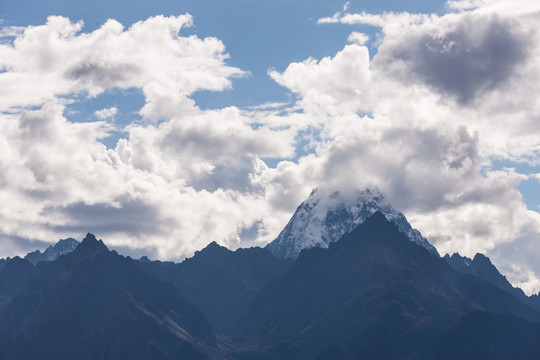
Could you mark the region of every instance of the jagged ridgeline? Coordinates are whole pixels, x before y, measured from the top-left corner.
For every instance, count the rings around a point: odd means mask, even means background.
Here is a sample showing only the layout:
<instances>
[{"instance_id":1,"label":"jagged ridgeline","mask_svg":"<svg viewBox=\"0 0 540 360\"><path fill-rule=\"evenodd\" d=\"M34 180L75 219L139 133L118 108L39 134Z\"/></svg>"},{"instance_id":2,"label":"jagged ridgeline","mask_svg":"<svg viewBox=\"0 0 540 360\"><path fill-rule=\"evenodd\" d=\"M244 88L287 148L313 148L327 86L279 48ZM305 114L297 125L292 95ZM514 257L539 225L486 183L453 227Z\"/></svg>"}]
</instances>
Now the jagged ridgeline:
<instances>
[{"instance_id":1,"label":"jagged ridgeline","mask_svg":"<svg viewBox=\"0 0 540 360\"><path fill-rule=\"evenodd\" d=\"M63 240L43 252L29 253L25 259L17 257L0 261L0 359L367 359L540 359L540 314L536 299L511 286L486 257L479 254L471 260L458 255L439 257L435 249L376 191L366 189L349 198L338 192L314 192L300 205L288 224L275 241L264 248L230 250L214 242L181 263L151 261L146 257L136 260L111 252L103 242L89 233L80 244L72 239Z\"/></svg>"}]
</instances>

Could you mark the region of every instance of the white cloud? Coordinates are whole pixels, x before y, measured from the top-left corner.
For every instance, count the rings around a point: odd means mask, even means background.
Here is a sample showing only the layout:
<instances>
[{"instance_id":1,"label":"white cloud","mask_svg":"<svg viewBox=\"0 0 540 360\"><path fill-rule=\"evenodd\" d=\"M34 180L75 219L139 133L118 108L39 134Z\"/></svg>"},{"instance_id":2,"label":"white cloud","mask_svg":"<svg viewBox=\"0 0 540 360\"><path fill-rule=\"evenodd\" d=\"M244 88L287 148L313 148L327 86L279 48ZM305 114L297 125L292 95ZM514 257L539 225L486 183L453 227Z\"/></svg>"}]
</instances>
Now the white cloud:
<instances>
[{"instance_id":1,"label":"white cloud","mask_svg":"<svg viewBox=\"0 0 540 360\"><path fill-rule=\"evenodd\" d=\"M369 40L369 36L366 34L358 32L353 32L349 35L348 40L349 42L354 43L358 45L365 45Z\"/></svg>"},{"instance_id":2,"label":"white cloud","mask_svg":"<svg viewBox=\"0 0 540 360\"><path fill-rule=\"evenodd\" d=\"M181 258L215 240L235 247L240 243L239 233L257 223L261 223L261 239L268 241L273 234L267 231L266 221L273 222L280 214L271 217L272 210L265 199L264 192L253 178L267 169L259 156L292 156L293 134L263 125L255 128L233 108L202 113L190 119L175 119L156 125L134 125L129 128L129 138L120 140L116 148L108 150L98 140L107 134L109 127L106 122L70 123L62 114L65 108L57 103L47 103L40 110L22 112L19 116L3 117L0 147L4 154L0 162L0 199L6 206L0 207L1 231L6 236L53 241L68 236L82 237L89 230L104 238L110 245L153 250L161 258Z\"/></svg>"},{"instance_id":3,"label":"white cloud","mask_svg":"<svg viewBox=\"0 0 540 360\"><path fill-rule=\"evenodd\" d=\"M382 14L372 14L364 11L360 13L348 13L346 10L341 13L337 13L332 17L328 17L319 19L318 22L320 24L339 23L352 25L359 24L383 28L385 30L391 30L416 24L420 24L431 18L436 18L436 15L420 14L412 14L405 12L398 13L392 12L386 12Z\"/></svg>"},{"instance_id":4,"label":"white cloud","mask_svg":"<svg viewBox=\"0 0 540 360\"><path fill-rule=\"evenodd\" d=\"M517 0L513 1L503 0L449 0L445 3L448 9L460 11L471 11L487 13L496 13L509 15L510 14L515 15L532 14L540 10L540 4L534 0Z\"/></svg>"},{"instance_id":5,"label":"white cloud","mask_svg":"<svg viewBox=\"0 0 540 360\"><path fill-rule=\"evenodd\" d=\"M370 96L371 76L369 69L369 54L367 47L352 44L347 46L332 58L326 57L319 61L311 58L299 63L291 63L284 72L280 73L274 70L270 71L269 75L279 84L286 87L301 98L301 104L304 110L315 113L332 115L337 112L358 111L364 111L369 109L371 104Z\"/></svg>"},{"instance_id":6,"label":"white cloud","mask_svg":"<svg viewBox=\"0 0 540 360\"><path fill-rule=\"evenodd\" d=\"M156 119L169 115L171 111L183 110L177 104L186 103L188 108L195 105L185 97L199 90L220 91L231 87L230 77L244 75L241 70L225 65L227 55L222 41L210 37L202 39L195 36L181 36L181 30L192 25L191 15L182 15L175 17L157 16L135 23L127 30L116 20L109 20L99 28L90 33L81 33L83 22L73 23L65 17L50 16L45 25L28 27L16 34L13 44L0 44L0 68L7 71L0 74L0 94L2 98L0 110L39 105L58 96L65 96L75 93L86 93L90 96L95 96L110 88L143 88L148 103L140 113L151 119Z\"/></svg>"},{"instance_id":7,"label":"white cloud","mask_svg":"<svg viewBox=\"0 0 540 360\"><path fill-rule=\"evenodd\" d=\"M289 64L283 71L271 70L268 74L297 97L294 104L269 104L244 110L232 107L203 112L190 96L198 90L222 91L231 88L231 78L245 73L227 65L224 44L216 38L182 37L178 31L191 24L191 16L155 17L126 28L112 19L92 33L81 33L82 25L61 17L50 17L46 25L26 28L17 34L13 44L0 45L0 110L0 204L0 232L10 238L51 240L92 231L112 245L153 250L161 258L185 257L213 240L235 247L244 244L263 244L277 235L295 208L316 185L346 189L376 186L444 253L458 251L467 256L483 250L511 273L510 279L530 291L538 291L540 272L533 259L539 254L540 224L539 214L526 208L515 186L528 177L510 169L493 169L491 159L537 162L540 149L538 88L540 69L536 60L539 50L537 14L524 12L493 13L508 2L451 2L452 12L443 16L405 13L349 14L347 7L331 18L319 21L381 26L378 52L371 60L364 34L353 32L345 48L331 56ZM129 125L113 150L99 143L112 130L108 122L71 123L64 113L65 98L79 94L93 96L112 88L133 88L141 89L146 102L139 112L145 120ZM113 107L95 112L99 121L115 116ZM282 159L273 169L265 165L262 158ZM244 240L240 234L249 230L257 237ZM527 256L517 250L527 248Z\"/></svg>"},{"instance_id":8,"label":"white cloud","mask_svg":"<svg viewBox=\"0 0 540 360\"><path fill-rule=\"evenodd\" d=\"M220 110L203 112L186 118L182 117L172 119L157 126L144 126L132 125L127 130L129 134L128 141L123 141L116 150L121 160L135 168L155 173L167 178L183 178L190 184L200 176L211 174L217 165L228 164L243 157L249 159L264 157L288 158L294 155L292 144L294 140L294 132L286 130L276 129L263 125L254 128L250 123L250 119L242 116L237 108L227 108Z\"/></svg>"},{"instance_id":9,"label":"white cloud","mask_svg":"<svg viewBox=\"0 0 540 360\"><path fill-rule=\"evenodd\" d=\"M94 116L98 119L101 120L114 119L118 112L118 109L115 107L111 107L109 108L105 108L94 112Z\"/></svg>"},{"instance_id":10,"label":"white cloud","mask_svg":"<svg viewBox=\"0 0 540 360\"><path fill-rule=\"evenodd\" d=\"M239 232L263 221L271 211L265 203L263 190L253 180L266 168L260 157L293 157L295 131L282 124L262 123L235 108L201 112L189 96L199 90L219 91L231 87L230 78L243 75L242 71L225 64L227 57L223 43L215 38L182 37L178 31L192 23L189 14L176 17L158 16L136 23L127 29L112 19L91 33L81 33L82 23L73 23L62 17L50 17L45 25L25 28L18 32L9 32L16 37L13 42L0 46L2 72L0 76L1 91L0 145L3 155L0 161L0 198L5 206L0 209L1 233L6 237L54 241L60 237L81 236L88 231L94 231L111 245L154 250L162 258L183 257L214 240L234 245L239 240ZM118 111L115 107L98 110L93 114L100 122L71 123L64 115L63 98L83 93L92 97L110 88L126 89L132 87L142 89L146 102L140 112L146 118L163 122L133 124L124 129L128 137L119 140L115 149L108 149L99 141L115 129L105 121L115 116Z\"/></svg>"}]
</instances>

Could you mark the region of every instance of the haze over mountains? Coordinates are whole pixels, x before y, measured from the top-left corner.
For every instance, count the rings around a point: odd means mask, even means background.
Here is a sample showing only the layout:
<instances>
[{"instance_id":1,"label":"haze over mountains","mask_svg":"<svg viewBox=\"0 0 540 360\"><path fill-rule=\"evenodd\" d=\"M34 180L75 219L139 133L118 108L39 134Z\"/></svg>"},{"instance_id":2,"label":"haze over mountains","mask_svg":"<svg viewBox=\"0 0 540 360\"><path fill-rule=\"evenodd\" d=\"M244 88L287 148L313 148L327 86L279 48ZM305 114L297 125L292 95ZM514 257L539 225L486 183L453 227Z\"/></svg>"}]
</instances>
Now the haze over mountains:
<instances>
[{"instance_id":1,"label":"haze over mountains","mask_svg":"<svg viewBox=\"0 0 540 360\"><path fill-rule=\"evenodd\" d=\"M326 197L313 193L299 208L279 237L266 248L229 250L214 242L181 263L139 260L121 256L90 234L79 244L73 239L63 240L44 251L4 260L0 272L0 359L42 358L61 359L127 358L136 359L468 359L528 359L540 357L540 307L537 296L528 297L519 289L513 288L484 255L477 254L472 260L456 255L441 258L420 234L412 229L403 215L395 210L376 191L363 191L348 199L335 192Z\"/></svg>"}]
</instances>

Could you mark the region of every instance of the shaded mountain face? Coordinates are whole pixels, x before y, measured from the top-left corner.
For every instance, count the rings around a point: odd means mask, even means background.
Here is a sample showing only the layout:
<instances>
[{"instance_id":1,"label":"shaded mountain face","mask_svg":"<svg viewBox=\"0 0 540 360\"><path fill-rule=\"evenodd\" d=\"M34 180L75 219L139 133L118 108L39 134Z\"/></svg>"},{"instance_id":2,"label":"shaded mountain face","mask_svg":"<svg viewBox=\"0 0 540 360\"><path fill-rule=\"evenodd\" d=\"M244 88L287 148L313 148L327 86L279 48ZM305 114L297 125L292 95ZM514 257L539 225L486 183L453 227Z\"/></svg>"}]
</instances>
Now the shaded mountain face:
<instances>
[{"instance_id":1,"label":"shaded mountain face","mask_svg":"<svg viewBox=\"0 0 540 360\"><path fill-rule=\"evenodd\" d=\"M9 258L5 260L5 264L0 271L0 310L7 306L13 297L19 294L20 291L24 288L25 284L31 281L36 277L39 271L34 265L19 257L15 257L13 258Z\"/></svg>"},{"instance_id":2,"label":"shaded mountain face","mask_svg":"<svg viewBox=\"0 0 540 360\"><path fill-rule=\"evenodd\" d=\"M447 332L449 324L475 311L486 311L492 314L511 313L529 320L540 321L540 314L510 295L485 281L456 272L441 259L414 243L381 213L377 212L362 224L326 249L314 248L303 251L289 271L269 284L261 291L238 323L238 336L258 345L259 353L246 354L246 358L316 359L343 358L375 358L380 359L415 358Z\"/></svg>"},{"instance_id":3,"label":"shaded mountain face","mask_svg":"<svg viewBox=\"0 0 540 360\"><path fill-rule=\"evenodd\" d=\"M455 253L451 256L445 255L443 259L455 270L460 272L478 277L491 283L501 289L511 294L523 302L540 311L540 301L538 295L532 296L528 296L519 288L513 287L509 281L498 270L492 263L490 259L484 255L477 253L472 260Z\"/></svg>"},{"instance_id":4,"label":"shaded mountain face","mask_svg":"<svg viewBox=\"0 0 540 360\"><path fill-rule=\"evenodd\" d=\"M462 257L457 253L455 253L451 256L445 255L443 259L457 271L477 276L492 283L498 287L508 292L513 293L517 289L521 296L526 296L520 289L514 288L492 263L490 259L483 254L477 253L472 260L466 257Z\"/></svg>"},{"instance_id":5,"label":"shaded mountain face","mask_svg":"<svg viewBox=\"0 0 540 360\"><path fill-rule=\"evenodd\" d=\"M459 272L473 275L478 276L473 264L472 260L469 258L460 256L458 253L455 253L451 256L447 254L442 258L454 269Z\"/></svg>"},{"instance_id":6,"label":"shaded mountain face","mask_svg":"<svg viewBox=\"0 0 540 360\"><path fill-rule=\"evenodd\" d=\"M281 259L286 258L296 259L302 250L317 247L327 248L329 244L338 240L345 234L351 231L377 211L381 212L405 234L412 241L438 257L437 251L417 230L412 228L402 213L397 211L388 203L380 192L373 190L358 191L353 198L349 198L337 191L329 194L314 190L308 198L299 206L286 226L276 239L266 246L277 257Z\"/></svg>"},{"instance_id":7,"label":"shaded mountain face","mask_svg":"<svg viewBox=\"0 0 540 360\"><path fill-rule=\"evenodd\" d=\"M42 266L38 276L24 284L17 296L13 297L0 313L0 359L30 359L34 358L67 359L170 359L185 358L202 359L215 357L216 338L209 324L195 306L179 297L172 286L163 283L157 279L140 271L133 261L108 250L106 246L89 234L73 252Z\"/></svg>"},{"instance_id":8,"label":"shaded mountain face","mask_svg":"<svg viewBox=\"0 0 540 360\"><path fill-rule=\"evenodd\" d=\"M34 265L19 257L15 257L6 261L6 264L0 272L0 291L3 291L9 295L15 295L30 277L34 276L35 270Z\"/></svg>"},{"instance_id":9,"label":"shaded mountain face","mask_svg":"<svg viewBox=\"0 0 540 360\"><path fill-rule=\"evenodd\" d=\"M496 314L484 311L476 311L451 323L439 337L418 356L419 358L445 360L464 359L519 360L538 359L540 352L540 324L529 322L512 314Z\"/></svg>"},{"instance_id":10,"label":"shaded mountain face","mask_svg":"<svg viewBox=\"0 0 540 360\"><path fill-rule=\"evenodd\" d=\"M260 248L239 249L233 252L213 242L204 249L196 252L192 258L187 259L181 263L139 261L139 266L142 270L174 285L182 297L197 305L211 324L217 333L226 335L234 332L234 321L249 304L266 283L284 273L290 267L291 262L275 258L270 251Z\"/></svg>"},{"instance_id":11,"label":"shaded mountain face","mask_svg":"<svg viewBox=\"0 0 540 360\"><path fill-rule=\"evenodd\" d=\"M75 250L75 248L79 245L78 241L72 238L69 238L60 240L54 245L49 246L43 253L38 250L29 253L23 258L34 265L40 262L47 261L53 261L57 259L62 255L67 254Z\"/></svg>"}]
</instances>

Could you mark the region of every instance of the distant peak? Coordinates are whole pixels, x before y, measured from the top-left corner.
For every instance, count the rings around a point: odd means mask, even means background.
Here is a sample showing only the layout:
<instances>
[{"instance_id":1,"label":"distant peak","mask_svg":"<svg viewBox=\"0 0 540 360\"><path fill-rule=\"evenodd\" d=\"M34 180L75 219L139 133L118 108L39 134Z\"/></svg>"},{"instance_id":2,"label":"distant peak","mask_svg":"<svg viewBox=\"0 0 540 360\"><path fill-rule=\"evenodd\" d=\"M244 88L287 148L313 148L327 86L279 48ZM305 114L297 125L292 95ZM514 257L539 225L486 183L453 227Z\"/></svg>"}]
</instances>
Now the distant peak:
<instances>
[{"instance_id":1,"label":"distant peak","mask_svg":"<svg viewBox=\"0 0 540 360\"><path fill-rule=\"evenodd\" d=\"M476 254L473 259L474 262L482 262L491 263L490 259L484 255L480 253L476 253Z\"/></svg>"},{"instance_id":2,"label":"distant peak","mask_svg":"<svg viewBox=\"0 0 540 360\"><path fill-rule=\"evenodd\" d=\"M21 263L26 262L25 260L18 256L15 256L9 260L11 260L11 262L16 263Z\"/></svg>"},{"instance_id":3,"label":"distant peak","mask_svg":"<svg viewBox=\"0 0 540 360\"><path fill-rule=\"evenodd\" d=\"M230 252L230 250L220 245L215 241L210 242L206 247L199 251L195 251L195 255L216 256L220 256L224 254L226 254Z\"/></svg>"},{"instance_id":4,"label":"distant peak","mask_svg":"<svg viewBox=\"0 0 540 360\"><path fill-rule=\"evenodd\" d=\"M412 241L418 245L425 248L438 257L438 252L417 230L412 228L402 213L393 208L378 189L368 188L363 190L318 188L313 190L308 198L300 204L286 226L274 241L266 246L277 258L288 258L295 259L303 249L315 247L328 247L330 243L339 240L344 234L353 230L360 224L377 212L380 213L371 221L382 220L392 223Z\"/></svg>"},{"instance_id":5,"label":"distant peak","mask_svg":"<svg viewBox=\"0 0 540 360\"><path fill-rule=\"evenodd\" d=\"M46 262L55 260L62 255L69 253L75 250L79 243L78 241L72 238L60 239L56 244L48 246L43 252L37 250L26 254L25 259L35 265L39 262L46 261Z\"/></svg>"},{"instance_id":6,"label":"distant peak","mask_svg":"<svg viewBox=\"0 0 540 360\"><path fill-rule=\"evenodd\" d=\"M212 241L211 243L206 246L203 250L204 251L228 251L228 249L227 248L220 245L215 241Z\"/></svg>"},{"instance_id":7,"label":"distant peak","mask_svg":"<svg viewBox=\"0 0 540 360\"><path fill-rule=\"evenodd\" d=\"M67 238L65 239L60 239L55 246L55 247L69 245L78 244L78 242L76 239L72 238ZM90 233L89 235L91 235Z\"/></svg>"},{"instance_id":8,"label":"distant peak","mask_svg":"<svg viewBox=\"0 0 540 360\"><path fill-rule=\"evenodd\" d=\"M76 249L76 252L80 253L82 252L86 253L95 254L101 252L108 251L107 247L102 240L99 240L92 234L89 232Z\"/></svg>"},{"instance_id":9,"label":"distant peak","mask_svg":"<svg viewBox=\"0 0 540 360\"><path fill-rule=\"evenodd\" d=\"M465 256L461 256L457 251L450 256L449 257L454 260L463 260L472 261L472 260Z\"/></svg>"},{"instance_id":10,"label":"distant peak","mask_svg":"<svg viewBox=\"0 0 540 360\"><path fill-rule=\"evenodd\" d=\"M83 240L83 242L88 241L98 241L95 236L96 235L90 234L92 233L87 233L87 234Z\"/></svg>"}]
</instances>

